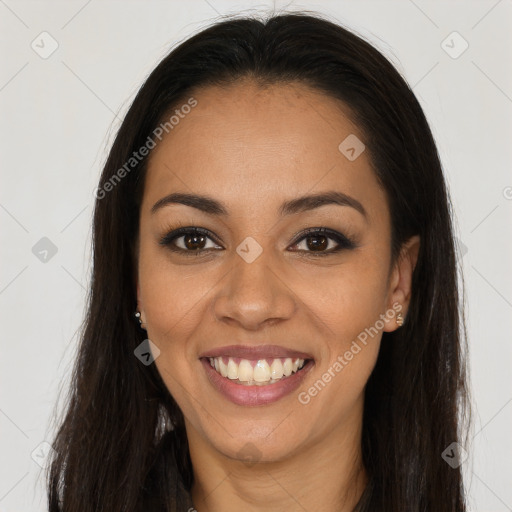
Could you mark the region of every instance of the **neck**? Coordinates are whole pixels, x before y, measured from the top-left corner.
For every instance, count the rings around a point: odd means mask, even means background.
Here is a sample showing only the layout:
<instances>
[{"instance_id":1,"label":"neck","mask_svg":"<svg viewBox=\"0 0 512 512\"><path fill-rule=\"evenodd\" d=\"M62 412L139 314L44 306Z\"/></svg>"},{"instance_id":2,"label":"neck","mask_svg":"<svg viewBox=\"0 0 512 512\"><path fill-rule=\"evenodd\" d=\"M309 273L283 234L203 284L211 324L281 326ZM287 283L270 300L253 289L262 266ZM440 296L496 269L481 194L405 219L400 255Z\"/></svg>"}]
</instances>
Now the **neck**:
<instances>
[{"instance_id":1,"label":"neck","mask_svg":"<svg viewBox=\"0 0 512 512\"><path fill-rule=\"evenodd\" d=\"M325 512L351 512L359 500L367 482L367 475L362 463L361 452L361 433L360 429L347 435L347 431L332 432L318 442L298 451L291 457L284 460L251 464L225 457L213 448L195 431L187 426L191 459L194 470L194 482L191 493L193 502L198 512L227 512L243 510L249 510L254 512L272 510L321 510Z\"/></svg>"}]
</instances>

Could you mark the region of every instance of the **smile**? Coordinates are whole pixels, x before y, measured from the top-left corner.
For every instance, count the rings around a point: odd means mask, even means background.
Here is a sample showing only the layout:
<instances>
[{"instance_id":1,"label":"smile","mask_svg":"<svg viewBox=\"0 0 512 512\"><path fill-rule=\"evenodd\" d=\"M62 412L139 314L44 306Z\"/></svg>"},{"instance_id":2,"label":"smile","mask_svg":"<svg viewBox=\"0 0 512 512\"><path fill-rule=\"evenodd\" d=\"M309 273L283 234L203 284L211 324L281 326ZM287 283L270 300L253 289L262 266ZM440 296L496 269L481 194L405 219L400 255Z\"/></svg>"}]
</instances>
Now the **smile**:
<instances>
[{"instance_id":1,"label":"smile","mask_svg":"<svg viewBox=\"0 0 512 512\"><path fill-rule=\"evenodd\" d=\"M223 377L229 379L235 383L243 385L268 385L273 384L295 373L304 367L305 360L298 358L278 358L253 360L229 357L209 357L209 364Z\"/></svg>"},{"instance_id":2,"label":"smile","mask_svg":"<svg viewBox=\"0 0 512 512\"><path fill-rule=\"evenodd\" d=\"M315 363L312 355L274 345L261 345L257 346L239 345L233 345L226 347L219 347L200 354L199 359L206 373L209 383L222 396L237 405L250 406L268 405L279 400L292 393L299 387L309 371L314 367Z\"/></svg>"}]
</instances>

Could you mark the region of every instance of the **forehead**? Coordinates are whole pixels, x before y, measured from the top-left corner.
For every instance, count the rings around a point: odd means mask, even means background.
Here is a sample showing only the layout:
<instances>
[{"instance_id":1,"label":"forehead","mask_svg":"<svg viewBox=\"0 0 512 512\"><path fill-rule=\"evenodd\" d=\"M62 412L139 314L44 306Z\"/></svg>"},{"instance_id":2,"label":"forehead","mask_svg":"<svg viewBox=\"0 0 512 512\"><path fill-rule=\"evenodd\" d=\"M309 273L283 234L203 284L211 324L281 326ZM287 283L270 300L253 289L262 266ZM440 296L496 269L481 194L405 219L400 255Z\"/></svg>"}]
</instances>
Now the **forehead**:
<instances>
[{"instance_id":1,"label":"forehead","mask_svg":"<svg viewBox=\"0 0 512 512\"><path fill-rule=\"evenodd\" d=\"M278 84L262 87L250 80L224 87L214 86L196 90L191 94L198 104L180 116L179 120L153 151L148 164L144 195L143 208L149 208L164 195L175 191L212 195L238 213L256 210L261 215L262 204L267 211L277 207L285 199L326 190L336 190L355 197L367 206L370 215L384 206L384 193L379 187L366 150L354 160L350 160L338 147L345 140L364 141L363 135L357 126L350 120L342 103L302 84Z\"/></svg>"}]
</instances>

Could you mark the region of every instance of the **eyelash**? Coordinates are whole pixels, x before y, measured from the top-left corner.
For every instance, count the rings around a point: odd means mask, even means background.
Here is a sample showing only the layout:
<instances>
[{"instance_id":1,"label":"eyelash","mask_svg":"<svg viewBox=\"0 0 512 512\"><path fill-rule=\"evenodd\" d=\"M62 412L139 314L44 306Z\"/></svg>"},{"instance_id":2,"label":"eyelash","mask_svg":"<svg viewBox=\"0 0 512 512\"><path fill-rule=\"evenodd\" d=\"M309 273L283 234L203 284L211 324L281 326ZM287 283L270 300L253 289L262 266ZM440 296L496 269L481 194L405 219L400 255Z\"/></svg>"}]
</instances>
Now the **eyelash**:
<instances>
[{"instance_id":1,"label":"eyelash","mask_svg":"<svg viewBox=\"0 0 512 512\"><path fill-rule=\"evenodd\" d=\"M323 227L318 228L309 228L299 233L292 246L296 246L300 242L305 239L314 235L321 235L333 240L338 244L338 248L318 252L307 250L296 251L315 257L323 257L336 254L345 249L349 250L357 247L357 244L350 238L336 231ZM204 228L192 227L181 227L170 232L165 235L160 239L159 244L166 247L173 252L180 253L186 256L200 256L205 252L216 251L220 249L209 249L187 250L173 246L173 241L186 235L200 235L208 237L218 245L220 245L211 232Z\"/></svg>"}]
</instances>

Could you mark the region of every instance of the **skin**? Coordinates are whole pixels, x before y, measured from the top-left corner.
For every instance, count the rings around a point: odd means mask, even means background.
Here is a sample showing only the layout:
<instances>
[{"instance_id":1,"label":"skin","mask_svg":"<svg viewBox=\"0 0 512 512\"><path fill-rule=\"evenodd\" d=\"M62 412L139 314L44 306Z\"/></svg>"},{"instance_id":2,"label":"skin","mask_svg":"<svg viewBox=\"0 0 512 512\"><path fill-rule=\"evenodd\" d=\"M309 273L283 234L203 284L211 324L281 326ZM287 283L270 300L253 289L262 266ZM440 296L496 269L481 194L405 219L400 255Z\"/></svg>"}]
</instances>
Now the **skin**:
<instances>
[{"instance_id":1,"label":"skin","mask_svg":"<svg viewBox=\"0 0 512 512\"><path fill-rule=\"evenodd\" d=\"M365 139L337 101L301 84L280 84L263 88L246 79L224 88L210 87L193 92L198 103L151 152L140 215L137 301L149 337L161 351L155 362L162 378L184 414L194 472L193 501L197 511L296 510L350 511L358 500L367 481L360 449L365 384L376 362L382 333L399 328L395 317L386 318L382 328L324 388L306 404L299 403L298 393L311 387L351 345L358 335L398 302L405 317L409 306L412 272L418 256L419 237L410 238L395 266L390 265L390 216L385 193L378 185L367 151L351 162L337 148L349 134ZM315 364L298 391L265 406L250 407L235 405L213 388L198 357L206 349L238 343L250 345L275 344L313 354ZM365 207L367 218L350 206L326 205L313 210L280 218L277 211L282 202L303 195L334 190L350 195ZM207 238L204 248L221 248L198 256L175 253L158 243L162 236L180 225L210 229L218 241ZM305 228L327 227L355 239L359 246L323 257L315 256L306 239L294 236ZM151 213L152 205L171 192L205 194L223 203L230 214L224 217L211 216L187 205L171 204ZM257 241L264 251L254 262L246 263L235 250L248 235ZM174 241L184 248L185 237ZM330 251L338 242L328 239Z\"/></svg>"}]
</instances>

